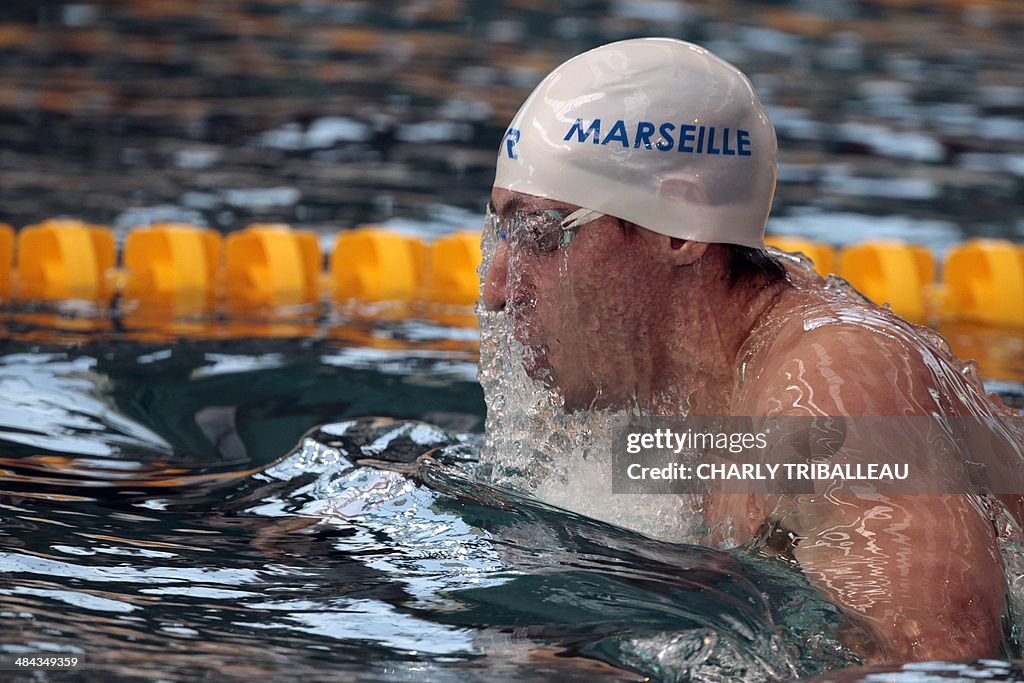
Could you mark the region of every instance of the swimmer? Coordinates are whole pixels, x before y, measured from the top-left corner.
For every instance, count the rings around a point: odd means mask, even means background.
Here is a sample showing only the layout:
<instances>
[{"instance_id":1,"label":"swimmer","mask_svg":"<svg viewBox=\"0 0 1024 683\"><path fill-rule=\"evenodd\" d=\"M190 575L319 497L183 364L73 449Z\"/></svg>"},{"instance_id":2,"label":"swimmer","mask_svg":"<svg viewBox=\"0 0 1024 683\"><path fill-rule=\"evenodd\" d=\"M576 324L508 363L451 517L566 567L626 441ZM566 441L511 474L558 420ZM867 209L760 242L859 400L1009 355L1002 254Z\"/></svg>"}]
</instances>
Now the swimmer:
<instances>
[{"instance_id":1,"label":"swimmer","mask_svg":"<svg viewBox=\"0 0 1024 683\"><path fill-rule=\"evenodd\" d=\"M699 46L673 39L652 38L614 42L570 59L545 78L520 108L501 143L486 227L496 246L484 276L483 307L508 315L528 375L559 393L565 410L628 409L648 415L914 416L996 416L1006 414L936 341L889 312L828 285L808 268L766 250L762 239L775 188L777 146L774 128L746 76ZM999 655L1007 610L1006 581L993 524L981 497L963 494L860 496L848 492L840 497L712 494L704 501L709 543L722 546L748 544L766 529L783 527L795 540L789 550L810 581L869 634L871 643L857 645L870 663ZM1022 498L1009 494L1001 498L1019 524ZM873 445L882 449L900 434L878 434Z\"/></svg>"}]
</instances>

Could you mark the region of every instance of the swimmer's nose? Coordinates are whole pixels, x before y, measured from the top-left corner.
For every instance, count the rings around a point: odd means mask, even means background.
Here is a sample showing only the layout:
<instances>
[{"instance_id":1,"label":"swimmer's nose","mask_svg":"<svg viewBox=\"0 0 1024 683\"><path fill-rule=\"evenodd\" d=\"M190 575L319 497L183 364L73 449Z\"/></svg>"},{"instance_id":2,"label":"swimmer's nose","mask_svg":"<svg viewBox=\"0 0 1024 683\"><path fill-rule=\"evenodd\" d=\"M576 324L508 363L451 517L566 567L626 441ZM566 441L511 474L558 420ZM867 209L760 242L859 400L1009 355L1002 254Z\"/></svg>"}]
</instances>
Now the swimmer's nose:
<instances>
[{"instance_id":1,"label":"swimmer's nose","mask_svg":"<svg viewBox=\"0 0 1024 683\"><path fill-rule=\"evenodd\" d=\"M490 311L499 311L503 309L507 301L508 265L508 248L507 243L503 242L498 244L484 283L482 299L485 308Z\"/></svg>"}]
</instances>

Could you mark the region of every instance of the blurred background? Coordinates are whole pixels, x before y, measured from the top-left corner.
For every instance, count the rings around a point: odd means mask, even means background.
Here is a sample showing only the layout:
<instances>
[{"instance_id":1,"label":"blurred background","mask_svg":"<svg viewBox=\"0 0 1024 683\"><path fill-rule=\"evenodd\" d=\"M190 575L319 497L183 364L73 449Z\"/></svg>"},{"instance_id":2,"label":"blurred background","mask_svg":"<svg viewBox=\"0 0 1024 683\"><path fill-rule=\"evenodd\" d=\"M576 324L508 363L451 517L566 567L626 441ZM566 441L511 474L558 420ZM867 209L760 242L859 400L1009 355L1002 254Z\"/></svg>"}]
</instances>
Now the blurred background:
<instances>
[{"instance_id":1,"label":"blurred background","mask_svg":"<svg viewBox=\"0 0 1024 683\"><path fill-rule=\"evenodd\" d=\"M0 219L17 227L62 215L113 226L117 232L156 221L177 220L233 231L256 221L284 222L324 233L371 222L421 229L428 234L478 226L491 182L498 142L520 102L550 69L576 53L609 41L651 34L699 42L748 73L777 126L780 145L779 185L769 230L839 244L881 236L903 237L942 252L969 236L1020 238L1024 233L1024 3L1016 0L782 0L771 1L569 0L563 2L455 0L372 2L329 0L3 0L0 16Z\"/></svg>"}]
</instances>

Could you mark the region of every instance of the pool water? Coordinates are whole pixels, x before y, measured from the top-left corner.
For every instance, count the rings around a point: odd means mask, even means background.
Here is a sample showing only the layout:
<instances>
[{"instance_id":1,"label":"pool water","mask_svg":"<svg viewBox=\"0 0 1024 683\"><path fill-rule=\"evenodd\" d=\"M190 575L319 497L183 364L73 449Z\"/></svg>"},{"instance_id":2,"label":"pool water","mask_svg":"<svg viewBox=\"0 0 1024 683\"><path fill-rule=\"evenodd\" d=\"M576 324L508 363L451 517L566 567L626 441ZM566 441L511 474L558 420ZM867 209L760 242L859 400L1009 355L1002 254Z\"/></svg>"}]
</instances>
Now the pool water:
<instances>
[{"instance_id":1,"label":"pool water","mask_svg":"<svg viewBox=\"0 0 1024 683\"><path fill-rule=\"evenodd\" d=\"M474 477L485 413L472 336L414 323L201 341L124 334L109 324L65 333L6 320L0 350L0 654L77 653L85 663L81 680L502 680L787 679L855 663L837 644L838 615L784 562L655 541L489 487ZM891 236L926 245L939 256L968 237L1021 237L1024 74L1019 67L1024 26L1014 2L935 8L925 3L689 2L534 3L473 0L398 4L273 0L182 3L4 2L1 89L0 126L6 143L0 158L0 220L20 227L59 214L113 226L120 239L132 226L173 219L234 231L252 222L284 222L330 235L367 221L430 236L480 224L494 170L495 148L516 108L548 70L575 53L612 40L658 33L703 43L750 74L778 129L781 168L770 230L840 244ZM1024 341L1020 334L960 327L941 330L961 356L977 358L990 387L1024 407ZM884 680L1021 679L1016 663L914 665ZM878 680L877 672L846 670L828 680ZM364 416L390 416L403 424L350 423ZM443 443L450 447L415 465L415 458Z\"/></svg>"},{"instance_id":2,"label":"pool water","mask_svg":"<svg viewBox=\"0 0 1024 683\"><path fill-rule=\"evenodd\" d=\"M857 664L838 638L849 624L785 561L660 541L542 504L531 498L487 485L474 475L482 439L483 403L472 350L434 339L411 323L378 330L378 338L402 341L388 349L355 346L332 337L144 342L119 334L76 345L23 330L0 345L0 616L0 654L68 653L83 659L82 679L185 680L214 676L219 679L396 680L786 680ZM929 671L937 678L975 673L990 680L1015 680L1022 671L1003 660Z\"/></svg>"}]
</instances>

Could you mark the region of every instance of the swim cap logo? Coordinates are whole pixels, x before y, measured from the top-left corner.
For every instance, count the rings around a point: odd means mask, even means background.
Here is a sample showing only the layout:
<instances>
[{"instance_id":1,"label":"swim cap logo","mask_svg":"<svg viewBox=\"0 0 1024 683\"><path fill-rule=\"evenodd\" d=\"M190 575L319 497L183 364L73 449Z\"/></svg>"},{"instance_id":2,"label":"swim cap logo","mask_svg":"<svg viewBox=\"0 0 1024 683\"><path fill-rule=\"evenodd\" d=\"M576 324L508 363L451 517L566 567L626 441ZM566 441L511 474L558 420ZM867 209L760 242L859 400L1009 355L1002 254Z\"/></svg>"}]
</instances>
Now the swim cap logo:
<instances>
[{"instance_id":1,"label":"swim cap logo","mask_svg":"<svg viewBox=\"0 0 1024 683\"><path fill-rule=\"evenodd\" d=\"M511 159L518 159L518 155L514 150L514 148L518 143L520 139L520 131L515 128L509 128L505 135L504 140L507 156Z\"/></svg>"},{"instance_id":2,"label":"swim cap logo","mask_svg":"<svg viewBox=\"0 0 1024 683\"><path fill-rule=\"evenodd\" d=\"M752 156L750 131L725 127L684 124L665 122L658 124L646 121L639 121L630 130L622 119L616 120L602 139L600 118L595 118L587 127L583 118L578 118L564 136L563 141L583 143L591 139L593 144L607 145L616 141L624 148L629 148L631 143L633 148L656 149L663 152L675 149L679 152L711 155L734 156ZM652 145L651 137L657 131L658 141ZM678 135L678 147L675 139Z\"/></svg>"}]
</instances>

